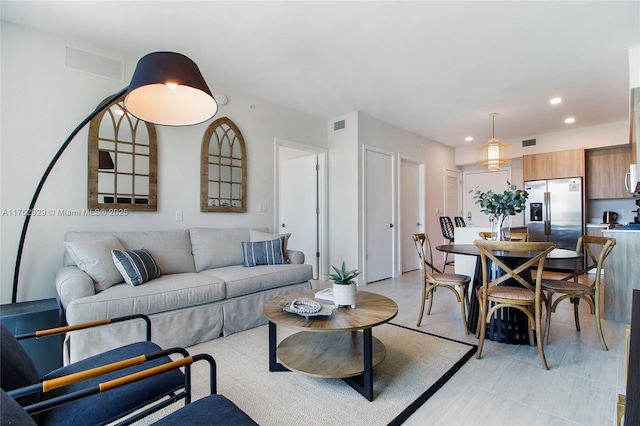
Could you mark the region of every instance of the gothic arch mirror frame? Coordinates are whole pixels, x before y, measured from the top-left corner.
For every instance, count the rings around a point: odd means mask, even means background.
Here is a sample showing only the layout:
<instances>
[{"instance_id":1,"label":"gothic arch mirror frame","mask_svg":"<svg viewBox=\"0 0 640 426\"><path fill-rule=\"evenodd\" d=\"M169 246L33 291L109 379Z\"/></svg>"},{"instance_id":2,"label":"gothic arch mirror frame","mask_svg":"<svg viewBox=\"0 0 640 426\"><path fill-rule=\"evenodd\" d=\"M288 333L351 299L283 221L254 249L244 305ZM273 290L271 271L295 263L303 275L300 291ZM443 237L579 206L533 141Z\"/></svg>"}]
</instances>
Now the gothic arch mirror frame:
<instances>
[{"instance_id":1,"label":"gothic arch mirror frame","mask_svg":"<svg viewBox=\"0 0 640 426\"><path fill-rule=\"evenodd\" d=\"M201 212L246 212L246 190L247 170L246 149L244 139L238 127L227 117L223 117L216 120L209 125L203 137L201 156Z\"/></svg>"},{"instance_id":2,"label":"gothic arch mirror frame","mask_svg":"<svg viewBox=\"0 0 640 426\"><path fill-rule=\"evenodd\" d=\"M129 115L124 108L122 95L90 122L88 146L88 209L126 209L130 211L157 211L157 138L155 126Z\"/></svg>"}]
</instances>

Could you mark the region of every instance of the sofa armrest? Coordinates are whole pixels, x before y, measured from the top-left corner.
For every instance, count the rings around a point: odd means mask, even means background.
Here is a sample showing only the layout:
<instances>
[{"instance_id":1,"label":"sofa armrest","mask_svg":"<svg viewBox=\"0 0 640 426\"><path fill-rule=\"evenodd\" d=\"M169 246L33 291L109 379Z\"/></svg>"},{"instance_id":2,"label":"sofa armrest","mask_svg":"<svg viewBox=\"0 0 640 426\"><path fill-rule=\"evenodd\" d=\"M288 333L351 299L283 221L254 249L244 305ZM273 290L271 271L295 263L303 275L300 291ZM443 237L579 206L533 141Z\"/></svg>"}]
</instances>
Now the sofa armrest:
<instances>
[{"instance_id":1,"label":"sofa armrest","mask_svg":"<svg viewBox=\"0 0 640 426\"><path fill-rule=\"evenodd\" d=\"M76 266L67 266L58 270L55 277L56 289L62 304L65 309L71 301L96 294L94 283L90 276L81 270Z\"/></svg>"},{"instance_id":2,"label":"sofa armrest","mask_svg":"<svg viewBox=\"0 0 640 426\"><path fill-rule=\"evenodd\" d=\"M286 252L286 256L290 264L304 264L305 260L305 256L303 252L301 251L287 249Z\"/></svg>"}]
</instances>

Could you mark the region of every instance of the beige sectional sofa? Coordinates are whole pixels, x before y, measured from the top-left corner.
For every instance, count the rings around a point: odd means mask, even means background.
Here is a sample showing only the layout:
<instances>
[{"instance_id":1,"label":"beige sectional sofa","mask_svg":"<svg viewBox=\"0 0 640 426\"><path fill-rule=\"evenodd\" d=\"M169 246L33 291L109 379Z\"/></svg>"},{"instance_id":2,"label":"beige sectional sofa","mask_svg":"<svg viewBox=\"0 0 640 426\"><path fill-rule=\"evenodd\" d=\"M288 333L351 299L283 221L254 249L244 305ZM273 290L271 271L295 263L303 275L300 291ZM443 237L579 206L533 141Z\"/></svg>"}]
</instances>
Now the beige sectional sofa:
<instances>
[{"instance_id":1,"label":"beige sectional sofa","mask_svg":"<svg viewBox=\"0 0 640 426\"><path fill-rule=\"evenodd\" d=\"M65 264L56 275L56 287L68 324L73 324L139 313L149 315L152 322L152 340L165 348L177 346L185 347L258 326L267 323L263 313L263 303L280 293L311 288L312 266L304 264L303 252L285 249L287 264L263 264L246 268L242 243L271 240L280 235L266 233L266 229L230 228L193 228L191 229L145 232L68 232L65 236ZM65 362L73 362L104 350L141 339L144 335L144 323L135 321L100 327L100 331L84 331L71 333L65 340ZM111 250L138 250L143 248L149 251L163 275L136 286L126 284L111 257Z\"/></svg>"}]
</instances>

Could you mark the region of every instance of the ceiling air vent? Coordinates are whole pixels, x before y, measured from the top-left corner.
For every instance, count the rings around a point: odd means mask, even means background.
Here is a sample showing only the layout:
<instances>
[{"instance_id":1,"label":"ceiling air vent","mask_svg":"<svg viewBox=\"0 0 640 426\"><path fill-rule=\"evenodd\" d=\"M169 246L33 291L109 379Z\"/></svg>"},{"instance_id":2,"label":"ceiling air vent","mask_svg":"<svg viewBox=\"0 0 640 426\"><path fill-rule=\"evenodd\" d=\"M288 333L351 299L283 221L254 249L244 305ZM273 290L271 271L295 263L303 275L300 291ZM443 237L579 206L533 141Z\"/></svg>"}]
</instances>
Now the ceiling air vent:
<instances>
[{"instance_id":1,"label":"ceiling air vent","mask_svg":"<svg viewBox=\"0 0 640 426\"><path fill-rule=\"evenodd\" d=\"M122 82L124 81L124 61L106 57L96 54L67 46L65 54L65 66L68 68L93 74Z\"/></svg>"},{"instance_id":2,"label":"ceiling air vent","mask_svg":"<svg viewBox=\"0 0 640 426\"><path fill-rule=\"evenodd\" d=\"M523 140L522 143L522 147L535 146L536 144L536 139L530 139L528 140Z\"/></svg>"},{"instance_id":3,"label":"ceiling air vent","mask_svg":"<svg viewBox=\"0 0 640 426\"><path fill-rule=\"evenodd\" d=\"M340 120L342 121L334 122L334 131L335 131L346 128L345 127L345 120Z\"/></svg>"}]
</instances>

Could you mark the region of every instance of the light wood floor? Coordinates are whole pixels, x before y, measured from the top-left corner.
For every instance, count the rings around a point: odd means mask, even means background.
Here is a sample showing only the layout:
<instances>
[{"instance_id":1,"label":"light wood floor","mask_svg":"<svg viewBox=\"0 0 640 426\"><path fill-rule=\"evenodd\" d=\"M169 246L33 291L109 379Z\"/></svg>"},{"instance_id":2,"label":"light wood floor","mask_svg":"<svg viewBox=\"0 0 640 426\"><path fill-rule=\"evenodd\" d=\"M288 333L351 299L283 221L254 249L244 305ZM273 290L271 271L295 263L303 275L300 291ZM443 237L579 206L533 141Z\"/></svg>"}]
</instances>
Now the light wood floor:
<instances>
[{"instance_id":1,"label":"light wood floor","mask_svg":"<svg viewBox=\"0 0 640 426\"><path fill-rule=\"evenodd\" d=\"M542 369L536 347L511 345L486 341L481 360L473 358L404 424L412 425L615 425L617 393L625 393L625 324L603 321L603 330L610 351L602 351L595 328L595 322L585 302L580 304L581 333L575 330L572 305L564 301L552 318L550 339L545 351L550 371ZM399 313L393 322L415 328L419 312L421 292L419 271L404 274L398 278L376 282L359 289L387 295L399 304ZM442 288L436 295L431 315L424 317L420 329L428 332L462 341L478 343L474 336L464 334L458 305L453 294Z\"/></svg>"}]
</instances>

